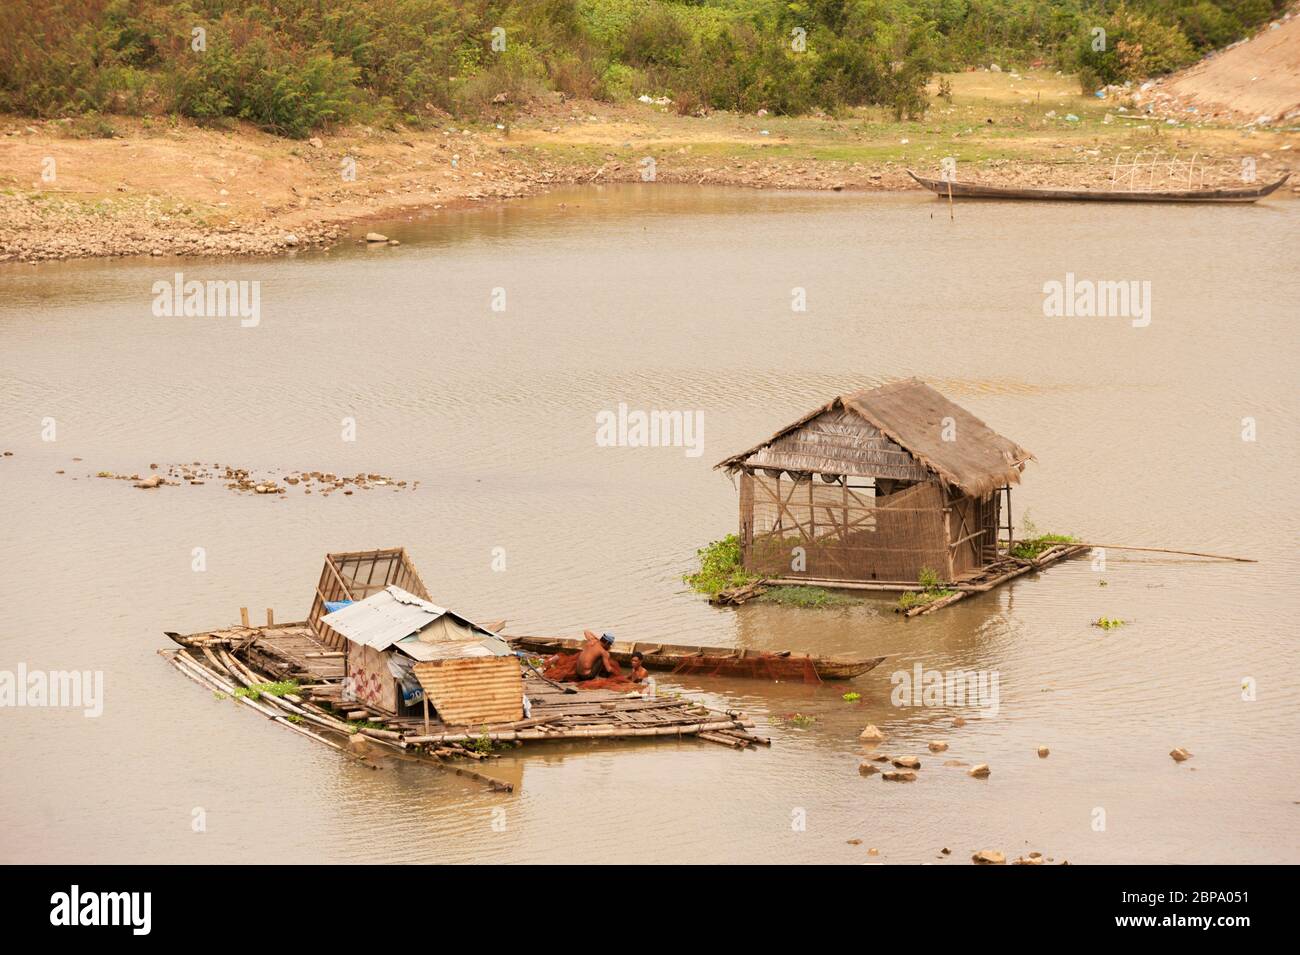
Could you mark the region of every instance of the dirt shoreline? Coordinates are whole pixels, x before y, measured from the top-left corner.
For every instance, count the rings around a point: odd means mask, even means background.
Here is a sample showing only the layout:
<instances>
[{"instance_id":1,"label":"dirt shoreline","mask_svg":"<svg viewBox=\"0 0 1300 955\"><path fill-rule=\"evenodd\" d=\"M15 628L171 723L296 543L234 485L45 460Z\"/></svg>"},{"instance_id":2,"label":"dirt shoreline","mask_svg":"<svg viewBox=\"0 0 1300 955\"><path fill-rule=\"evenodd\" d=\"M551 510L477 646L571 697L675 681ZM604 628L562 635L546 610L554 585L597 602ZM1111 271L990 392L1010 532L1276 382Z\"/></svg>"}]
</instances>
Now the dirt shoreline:
<instances>
[{"instance_id":1,"label":"dirt shoreline","mask_svg":"<svg viewBox=\"0 0 1300 955\"><path fill-rule=\"evenodd\" d=\"M917 189L906 169L935 172L948 154L960 163L959 178L1022 185L1100 186L1110 179L1113 158L1158 150L1209 157L1229 177L1244 154L1254 156L1260 182L1292 170L1300 133L1186 123L1129 112L1121 103L1081 96L1073 77L983 71L956 75L952 102L937 99L922 122L897 122L876 110L796 118L718 113L688 118L656 105L537 100L470 126L454 119L429 130L354 128L304 141L282 139L242 125L217 130L170 119L109 119L88 132L83 121L0 117L0 263L93 257L268 255L322 247L363 234L366 223L536 194L562 185L643 181L772 189L891 191Z\"/></svg>"}]
</instances>

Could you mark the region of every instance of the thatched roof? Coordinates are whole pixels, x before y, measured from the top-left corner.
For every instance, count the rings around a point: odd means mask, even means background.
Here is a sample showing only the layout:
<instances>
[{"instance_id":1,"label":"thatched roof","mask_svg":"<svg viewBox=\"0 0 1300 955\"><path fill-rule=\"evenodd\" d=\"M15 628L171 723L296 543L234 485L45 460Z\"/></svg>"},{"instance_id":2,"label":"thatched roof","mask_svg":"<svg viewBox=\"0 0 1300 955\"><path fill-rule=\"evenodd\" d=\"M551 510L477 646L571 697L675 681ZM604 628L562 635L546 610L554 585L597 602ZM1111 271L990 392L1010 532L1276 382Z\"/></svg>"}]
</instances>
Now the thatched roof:
<instances>
[{"instance_id":1,"label":"thatched roof","mask_svg":"<svg viewBox=\"0 0 1300 955\"><path fill-rule=\"evenodd\" d=\"M782 429L761 444L717 464L729 471L766 468L796 472L920 481L938 479L970 495L981 496L1004 484L1017 483L1024 464L1034 456L1030 452L988 428L984 423L917 378L839 396ZM954 437L944 441L945 432Z\"/></svg>"}]
</instances>

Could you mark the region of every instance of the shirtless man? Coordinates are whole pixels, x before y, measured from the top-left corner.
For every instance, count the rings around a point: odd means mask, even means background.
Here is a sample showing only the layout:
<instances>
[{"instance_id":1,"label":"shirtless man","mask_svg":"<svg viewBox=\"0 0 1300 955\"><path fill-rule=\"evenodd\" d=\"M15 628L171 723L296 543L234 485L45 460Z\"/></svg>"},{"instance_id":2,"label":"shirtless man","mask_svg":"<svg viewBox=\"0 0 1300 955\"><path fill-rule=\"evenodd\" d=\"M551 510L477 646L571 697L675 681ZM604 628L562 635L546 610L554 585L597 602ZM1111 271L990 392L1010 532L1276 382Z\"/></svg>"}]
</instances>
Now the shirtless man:
<instances>
[{"instance_id":1,"label":"shirtless man","mask_svg":"<svg viewBox=\"0 0 1300 955\"><path fill-rule=\"evenodd\" d=\"M630 679L635 683L640 683L647 679L649 673L644 666L644 655L639 651L635 651L631 654L630 661L631 666Z\"/></svg>"},{"instance_id":2,"label":"shirtless man","mask_svg":"<svg viewBox=\"0 0 1300 955\"><path fill-rule=\"evenodd\" d=\"M613 633L605 632L598 636L588 629L584 633L586 643L578 655L575 672L576 681L584 681L612 675L615 671L615 665L608 651L614 640Z\"/></svg>"}]
</instances>

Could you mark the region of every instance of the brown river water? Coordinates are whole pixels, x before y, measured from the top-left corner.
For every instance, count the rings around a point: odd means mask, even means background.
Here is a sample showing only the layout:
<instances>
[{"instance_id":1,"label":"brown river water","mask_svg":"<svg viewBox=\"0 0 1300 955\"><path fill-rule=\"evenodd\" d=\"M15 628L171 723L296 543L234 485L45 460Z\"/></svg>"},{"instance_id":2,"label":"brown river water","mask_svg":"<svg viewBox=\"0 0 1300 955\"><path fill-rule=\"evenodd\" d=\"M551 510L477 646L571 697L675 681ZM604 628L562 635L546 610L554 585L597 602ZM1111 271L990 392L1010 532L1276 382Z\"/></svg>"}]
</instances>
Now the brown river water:
<instances>
[{"instance_id":1,"label":"brown river water","mask_svg":"<svg viewBox=\"0 0 1300 955\"><path fill-rule=\"evenodd\" d=\"M1300 862L1296 380L1299 202L1233 208L995 204L947 206L925 196L746 192L649 185L569 190L519 202L378 225L403 245L245 261L139 260L0 266L0 452L0 550L7 564L0 669L102 671L103 715L67 708L0 708L0 861L803 862L963 863L983 847L1073 862ZM195 686L157 657L166 630L192 631L236 622L240 605L285 621L304 618L325 551L406 545L436 600L517 633L611 629L621 638L890 657L854 682L822 685L661 676L660 687L749 712L773 747L740 753L699 741L535 746L492 762L489 770L518 784L508 797L417 765L361 766ZM761 605L715 610L680 583L697 547L735 529L736 490L712 465L844 390L917 374L1036 455L1014 496L1015 520L1096 542L1189 548L1258 558L1248 565L1108 551L1104 570L1081 558L909 622L882 597L821 611ZM268 471L380 472L421 485L329 496L234 494L217 481L145 492L94 476L192 460ZM260 282L260 319L154 316L152 285L181 271L188 279ZM1067 277L1150 282L1150 324L1123 317L1044 317L1044 284ZM595 416L619 406L702 413L701 448L598 446ZM998 709L892 705L891 674L915 668L996 673ZM881 751L922 757L918 781L900 785L858 775L867 722L888 733ZM991 777L977 781L946 760L990 764ZM1103 615L1128 622L1107 632L1089 624ZM805 289L807 311L792 311L794 288Z\"/></svg>"}]
</instances>

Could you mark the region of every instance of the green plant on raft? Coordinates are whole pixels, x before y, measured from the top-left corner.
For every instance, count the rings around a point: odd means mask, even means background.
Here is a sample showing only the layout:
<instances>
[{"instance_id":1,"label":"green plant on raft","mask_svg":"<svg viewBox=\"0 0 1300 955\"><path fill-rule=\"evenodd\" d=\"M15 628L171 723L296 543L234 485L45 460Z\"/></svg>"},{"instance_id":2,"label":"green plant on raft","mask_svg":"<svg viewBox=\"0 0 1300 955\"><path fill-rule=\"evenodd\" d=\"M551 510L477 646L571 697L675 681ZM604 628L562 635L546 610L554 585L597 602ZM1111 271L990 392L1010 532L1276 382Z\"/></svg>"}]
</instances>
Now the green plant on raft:
<instances>
[{"instance_id":1,"label":"green plant on raft","mask_svg":"<svg viewBox=\"0 0 1300 955\"><path fill-rule=\"evenodd\" d=\"M912 591L904 592L897 601L897 605L900 610L905 611L931 603L941 598L953 595L956 591L942 587L938 573L931 568L922 568L918 576L918 582L922 587L922 591Z\"/></svg>"},{"instance_id":2,"label":"green plant on raft","mask_svg":"<svg viewBox=\"0 0 1300 955\"><path fill-rule=\"evenodd\" d=\"M276 697L282 697L288 695L296 695L300 689L300 685L296 680L256 684L235 689L235 696L251 698L255 700L264 694Z\"/></svg>"},{"instance_id":3,"label":"green plant on raft","mask_svg":"<svg viewBox=\"0 0 1300 955\"><path fill-rule=\"evenodd\" d=\"M1105 617L1103 616L1092 622L1092 626L1108 631L1115 628L1125 625L1127 621L1122 619Z\"/></svg>"},{"instance_id":4,"label":"green plant on raft","mask_svg":"<svg viewBox=\"0 0 1300 955\"><path fill-rule=\"evenodd\" d=\"M349 721L348 725L351 733L355 734L362 729L384 729L383 724L377 722L366 720L359 720L355 721Z\"/></svg>"},{"instance_id":5,"label":"green plant on raft","mask_svg":"<svg viewBox=\"0 0 1300 955\"><path fill-rule=\"evenodd\" d=\"M759 578L746 572L743 567L740 542L737 535L731 534L720 540L714 541L697 551L700 566L698 571L683 576L683 581L696 592L713 596L726 589L754 582Z\"/></svg>"},{"instance_id":6,"label":"green plant on raft","mask_svg":"<svg viewBox=\"0 0 1300 955\"><path fill-rule=\"evenodd\" d=\"M1070 535L1046 533L1017 542L1013 545L1010 551L1011 556L1023 560L1032 560L1051 547L1060 544L1077 543L1078 539Z\"/></svg>"}]
</instances>

